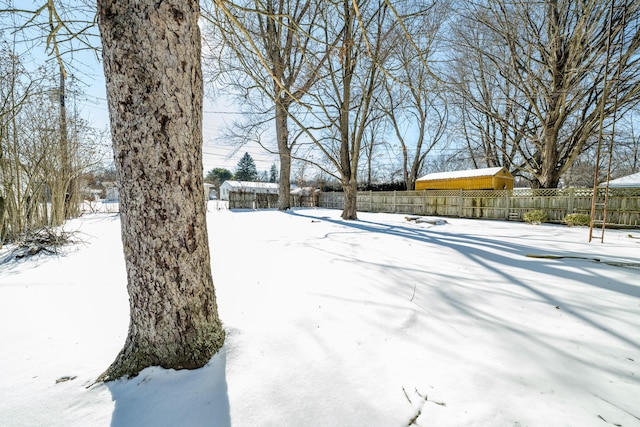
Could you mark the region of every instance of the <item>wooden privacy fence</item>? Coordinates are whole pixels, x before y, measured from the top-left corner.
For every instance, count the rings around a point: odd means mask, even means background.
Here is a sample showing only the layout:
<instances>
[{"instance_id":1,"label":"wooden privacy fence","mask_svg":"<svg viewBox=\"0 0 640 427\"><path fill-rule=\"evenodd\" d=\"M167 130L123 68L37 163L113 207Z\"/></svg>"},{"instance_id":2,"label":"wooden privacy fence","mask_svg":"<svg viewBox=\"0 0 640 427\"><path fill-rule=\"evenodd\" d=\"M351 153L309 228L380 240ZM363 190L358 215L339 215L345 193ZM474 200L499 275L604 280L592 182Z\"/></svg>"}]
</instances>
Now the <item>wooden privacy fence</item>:
<instances>
[{"instance_id":1,"label":"wooden privacy fence","mask_svg":"<svg viewBox=\"0 0 640 427\"><path fill-rule=\"evenodd\" d=\"M560 189L476 190L472 191L452 190L399 191L385 192L357 192L357 210L368 212L382 212L469 218L515 220L522 220L524 213L534 210L541 210L546 213L550 222L562 222L567 214L574 213L591 214L593 188L567 188ZM640 227L640 188L610 188L607 209L607 224L617 226ZM342 209L344 204L343 193L320 193L318 207ZM598 189L598 198L604 198L606 189ZM603 219L601 210L596 212L596 219Z\"/></svg>"},{"instance_id":2,"label":"wooden privacy fence","mask_svg":"<svg viewBox=\"0 0 640 427\"><path fill-rule=\"evenodd\" d=\"M229 192L229 209L260 209L277 208L278 204L278 194L265 194L249 192ZM291 207L318 207L318 194L306 195L299 195L291 195Z\"/></svg>"}]
</instances>

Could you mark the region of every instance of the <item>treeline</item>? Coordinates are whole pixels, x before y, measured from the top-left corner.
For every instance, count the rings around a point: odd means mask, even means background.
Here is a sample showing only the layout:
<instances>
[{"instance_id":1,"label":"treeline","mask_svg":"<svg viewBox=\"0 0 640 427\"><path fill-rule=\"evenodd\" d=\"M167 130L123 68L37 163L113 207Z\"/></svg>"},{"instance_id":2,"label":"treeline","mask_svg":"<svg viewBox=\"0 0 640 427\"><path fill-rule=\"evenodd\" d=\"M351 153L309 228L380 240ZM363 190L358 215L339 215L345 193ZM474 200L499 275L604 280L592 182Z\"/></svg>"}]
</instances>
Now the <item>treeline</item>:
<instances>
[{"instance_id":1,"label":"treeline","mask_svg":"<svg viewBox=\"0 0 640 427\"><path fill-rule=\"evenodd\" d=\"M29 230L60 225L68 218L78 216L84 188L83 177L94 167L101 164L106 150L103 134L94 130L79 116L74 104L69 100L79 95L79 89L73 78L63 77L56 67L41 67L35 71L27 69L25 62L29 57L15 53L15 45L0 38L0 247L3 242L10 241Z\"/></svg>"},{"instance_id":2,"label":"treeline","mask_svg":"<svg viewBox=\"0 0 640 427\"><path fill-rule=\"evenodd\" d=\"M358 191L406 191L406 186L404 182L397 181L395 182L378 183L366 184L362 184L358 186ZM326 183L321 183L318 187L324 192L342 192L343 190L341 184L338 182L330 182Z\"/></svg>"},{"instance_id":3,"label":"treeline","mask_svg":"<svg viewBox=\"0 0 640 427\"><path fill-rule=\"evenodd\" d=\"M403 180L406 189L413 189L417 178L430 172L502 166L535 189L587 183L594 176L596 144L612 145L615 174L637 173L640 161L637 117L640 98L640 45L636 36L640 18L640 1L570 1L491 0L438 2L372 0L358 1L235 0L204 4L206 55L203 63L208 82L243 105L243 116L228 130L230 139L268 144L279 153L280 181L287 180L299 163L312 164L324 178L339 182L346 196L344 216L355 217L355 193L362 183ZM267 131L276 137L267 142Z\"/></svg>"}]
</instances>

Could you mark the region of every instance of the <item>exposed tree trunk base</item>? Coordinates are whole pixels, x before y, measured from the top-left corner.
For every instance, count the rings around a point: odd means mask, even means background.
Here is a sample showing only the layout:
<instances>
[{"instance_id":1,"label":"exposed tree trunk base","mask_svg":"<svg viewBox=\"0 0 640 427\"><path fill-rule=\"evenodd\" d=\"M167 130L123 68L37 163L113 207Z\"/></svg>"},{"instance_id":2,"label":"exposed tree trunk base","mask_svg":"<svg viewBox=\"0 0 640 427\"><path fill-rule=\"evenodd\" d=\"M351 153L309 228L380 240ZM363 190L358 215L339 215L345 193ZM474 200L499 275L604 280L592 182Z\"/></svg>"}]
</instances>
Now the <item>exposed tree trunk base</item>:
<instances>
[{"instance_id":1,"label":"exposed tree trunk base","mask_svg":"<svg viewBox=\"0 0 640 427\"><path fill-rule=\"evenodd\" d=\"M343 185L344 197L344 204L343 211L341 217L345 220L357 220L357 185L356 182Z\"/></svg>"},{"instance_id":2,"label":"exposed tree trunk base","mask_svg":"<svg viewBox=\"0 0 640 427\"><path fill-rule=\"evenodd\" d=\"M347 210L348 209L343 209L343 211L341 215L341 218L345 220L358 220L357 213L355 210L351 209Z\"/></svg>"},{"instance_id":3,"label":"exposed tree trunk base","mask_svg":"<svg viewBox=\"0 0 640 427\"><path fill-rule=\"evenodd\" d=\"M190 345L187 342L178 354L162 356L144 345L128 342L107 370L99 376L96 382L107 382L122 378L131 378L136 376L144 369L151 366L157 366L167 369L197 369L205 366L224 344L225 335L221 325L219 325L211 331L208 337L203 336L195 339L197 346Z\"/></svg>"}]
</instances>

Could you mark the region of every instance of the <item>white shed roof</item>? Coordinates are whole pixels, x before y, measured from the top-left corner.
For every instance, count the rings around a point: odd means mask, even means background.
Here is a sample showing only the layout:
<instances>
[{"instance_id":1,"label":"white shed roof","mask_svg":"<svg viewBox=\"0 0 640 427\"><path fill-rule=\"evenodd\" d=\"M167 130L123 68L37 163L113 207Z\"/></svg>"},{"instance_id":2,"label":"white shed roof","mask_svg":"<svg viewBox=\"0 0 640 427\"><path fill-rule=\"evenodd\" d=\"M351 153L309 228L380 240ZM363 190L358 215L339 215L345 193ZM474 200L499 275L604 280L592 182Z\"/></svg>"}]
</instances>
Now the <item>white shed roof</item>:
<instances>
[{"instance_id":1,"label":"white shed roof","mask_svg":"<svg viewBox=\"0 0 640 427\"><path fill-rule=\"evenodd\" d=\"M502 167L494 167L492 168L488 168L467 170L448 172L431 173L419 178L418 177L418 181L427 180L454 179L455 178L468 178L477 177L494 176L504 168Z\"/></svg>"},{"instance_id":2,"label":"white shed roof","mask_svg":"<svg viewBox=\"0 0 640 427\"><path fill-rule=\"evenodd\" d=\"M221 186L229 187L232 189L244 190L251 189L265 189L278 191L278 183L256 182L240 181L236 181L226 180Z\"/></svg>"},{"instance_id":3,"label":"white shed roof","mask_svg":"<svg viewBox=\"0 0 640 427\"><path fill-rule=\"evenodd\" d=\"M609 181L609 188L640 188L640 173L630 175L626 176L616 179ZM601 184L601 186L605 186L605 184Z\"/></svg>"}]
</instances>

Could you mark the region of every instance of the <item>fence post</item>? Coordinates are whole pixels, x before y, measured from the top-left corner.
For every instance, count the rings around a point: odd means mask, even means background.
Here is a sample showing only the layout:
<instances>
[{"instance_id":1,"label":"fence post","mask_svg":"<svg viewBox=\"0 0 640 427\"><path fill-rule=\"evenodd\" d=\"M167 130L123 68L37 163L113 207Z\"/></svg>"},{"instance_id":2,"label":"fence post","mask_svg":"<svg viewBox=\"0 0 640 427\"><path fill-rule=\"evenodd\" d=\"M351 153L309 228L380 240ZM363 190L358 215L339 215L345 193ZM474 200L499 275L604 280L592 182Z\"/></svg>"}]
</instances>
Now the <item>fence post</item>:
<instances>
[{"instance_id":1,"label":"fence post","mask_svg":"<svg viewBox=\"0 0 640 427\"><path fill-rule=\"evenodd\" d=\"M459 190L458 203L459 208L458 211L458 217L461 218L463 217L463 190L461 189Z\"/></svg>"},{"instance_id":2,"label":"fence post","mask_svg":"<svg viewBox=\"0 0 640 427\"><path fill-rule=\"evenodd\" d=\"M370 190L369 193L369 212L372 212L373 208L372 203L372 190Z\"/></svg>"},{"instance_id":3,"label":"fence post","mask_svg":"<svg viewBox=\"0 0 640 427\"><path fill-rule=\"evenodd\" d=\"M510 218L510 193L513 191L511 190L505 190L505 220L509 220Z\"/></svg>"},{"instance_id":4,"label":"fence post","mask_svg":"<svg viewBox=\"0 0 640 427\"><path fill-rule=\"evenodd\" d=\"M573 188L569 188L569 193L567 210L567 214L572 214L574 210L574 205L575 189Z\"/></svg>"},{"instance_id":5,"label":"fence post","mask_svg":"<svg viewBox=\"0 0 640 427\"><path fill-rule=\"evenodd\" d=\"M426 190L423 190L422 214L425 215L426 213L426 205L427 195Z\"/></svg>"},{"instance_id":6,"label":"fence post","mask_svg":"<svg viewBox=\"0 0 640 427\"><path fill-rule=\"evenodd\" d=\"M396 190L394 190L393 197L393 201L392 212L396 213Z\"/></svg>"}]
</instances>

